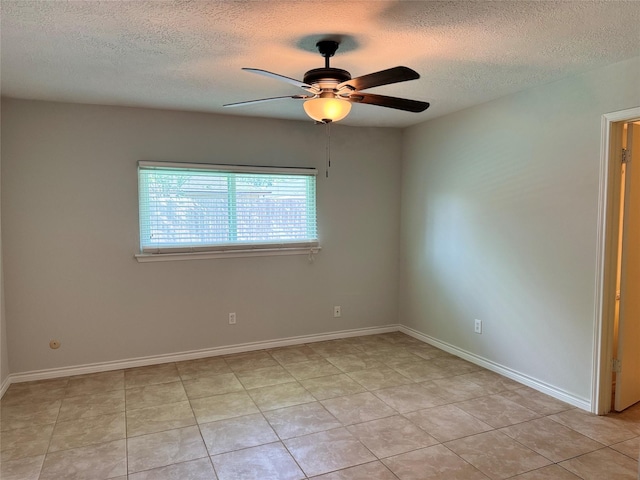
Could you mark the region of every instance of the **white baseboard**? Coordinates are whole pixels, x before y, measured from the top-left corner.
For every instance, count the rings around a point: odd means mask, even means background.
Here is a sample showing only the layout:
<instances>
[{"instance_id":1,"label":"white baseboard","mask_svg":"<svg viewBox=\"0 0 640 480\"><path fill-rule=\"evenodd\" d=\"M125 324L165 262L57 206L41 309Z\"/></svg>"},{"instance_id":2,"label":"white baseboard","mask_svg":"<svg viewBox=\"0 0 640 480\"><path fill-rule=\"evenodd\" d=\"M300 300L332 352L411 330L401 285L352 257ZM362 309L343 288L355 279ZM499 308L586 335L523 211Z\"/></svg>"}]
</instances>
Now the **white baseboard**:
<instances>
[{"instance_id":1,"label":"white baseboard","mask_svg":"<svg viewBox=\"0 0 640 480\"><path fill-rule=\"evenodd\" d=\"M591 412L591 401L574 395L561 389L529 376L457 347L424 334L404 325L400 325L398 330L415 338L468 361L530 387L536 390L549 395L557 399L587 411Z\"/></svg>"},{"instance_id":2,"label":"white baseboard","mask_svg":"<svg viewBox=\"0 0 640 480\"><path fill-rule=\"evenodd\" d=\"M10 374L0 386L0 399L11 383L16 383L57 378L166 363L176 362L230 354L344 338L400 331L417 339L530 387L581 409L591 411L591 402L558 388L519 372L419 332L411 328L397 324L384 326L340 331L322 334L292 337L281 339L248 343L198 350L99 363Z\"/></svg>"},{"instance_id":3,"label":"white baseboard","mask_svg":"<svg viewBox=\"0 0 640 480\"><path fill-rule=\"evenodd\" d=\"M1 395L5 392L11 383L16 383L41 380L130 368L197 359L202 358L274 348L358 336L393 332L399 330L399 325L395 324L379 327L374 327L303 336L292 337L281 339L257 342L253 342L228 346L153 356L144 357L115 361L97 363L71 367L66 367L11 374L7 378L2 386Z\"/></svg>"}]
</instances>

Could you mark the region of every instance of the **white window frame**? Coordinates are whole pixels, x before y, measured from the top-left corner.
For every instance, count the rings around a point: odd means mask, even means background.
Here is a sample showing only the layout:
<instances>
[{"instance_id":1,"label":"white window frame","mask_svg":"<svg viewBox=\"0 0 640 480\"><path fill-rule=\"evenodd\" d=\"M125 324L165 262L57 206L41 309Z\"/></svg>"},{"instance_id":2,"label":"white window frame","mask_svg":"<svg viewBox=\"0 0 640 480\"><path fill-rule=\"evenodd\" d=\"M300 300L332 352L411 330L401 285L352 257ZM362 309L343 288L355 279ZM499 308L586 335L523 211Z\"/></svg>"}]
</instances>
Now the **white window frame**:
<instances>
[{"instance_id":1,"label":"white window frame","mask_svg":"<svg viewBox=\"0 0 640 480\"><path fill-rule=\"evenodd\" d=\"M143 248L139 240L140 250L135 256L138 262L146 262L167 261L258 256L307 255L311 258L321 250L318 239L311 241L300 241L294 242L222 244L216 245L155 248L147 247ZM168 162L146 161L138 161L138 169L168 169L203 170L232 173L278 174L312 176L317 176L317 169L313 168L281 167L266 167ZM142 232L141 219L142 202L140 198L142 192L139 187L139 236ZM138 181L140 182L140 176L138 172Z\"/></svg>"}]
</instances>

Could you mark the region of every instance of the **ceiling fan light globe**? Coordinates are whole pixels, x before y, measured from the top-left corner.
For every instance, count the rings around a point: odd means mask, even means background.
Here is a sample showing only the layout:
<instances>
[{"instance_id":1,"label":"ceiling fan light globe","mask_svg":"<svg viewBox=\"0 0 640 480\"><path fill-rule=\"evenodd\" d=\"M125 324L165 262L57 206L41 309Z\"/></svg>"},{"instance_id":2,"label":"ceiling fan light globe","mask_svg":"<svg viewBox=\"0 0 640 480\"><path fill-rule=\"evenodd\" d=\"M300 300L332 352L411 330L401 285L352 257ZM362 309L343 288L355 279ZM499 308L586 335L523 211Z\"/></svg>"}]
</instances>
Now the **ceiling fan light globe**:
<instances>
[{"instance_id":1,"label":"ceiling fan light globe","mask_svg":"<svg viewBox=\"0 0 640 480\"><path fill-rule=\"evenodd\" d=\"M349 113L351 109L351 103L346 100L335 98L316 98L305 101L303 105L305 111L310 118L319 122L326 123L327 120L334 122L344 119Z\"/></svg>"}]
</instances>

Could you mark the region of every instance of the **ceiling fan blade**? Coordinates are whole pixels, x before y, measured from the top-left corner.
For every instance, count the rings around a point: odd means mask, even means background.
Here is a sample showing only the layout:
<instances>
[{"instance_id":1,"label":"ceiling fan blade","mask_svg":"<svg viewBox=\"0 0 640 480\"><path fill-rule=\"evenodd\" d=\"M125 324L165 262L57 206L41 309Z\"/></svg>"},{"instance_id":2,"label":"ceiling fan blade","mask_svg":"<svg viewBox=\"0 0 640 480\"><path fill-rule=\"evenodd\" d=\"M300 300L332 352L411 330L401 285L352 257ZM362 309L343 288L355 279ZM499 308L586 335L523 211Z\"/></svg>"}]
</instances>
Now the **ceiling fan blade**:
<instances>
[{"instance_id":1,"label":"ceiling fan blade","mask_svg":"<svg viewBox=\"0 0 640 480\"><path fill-rule=\"evenodd\" d=\"M313 89L312 86L298 80L288 77L274 73L264 70L252 68L243 68L241 69L247 71L285 82L304 89Z\"/></svg>"},{"instance_id":2,"label":"ceiling fan blade","mask_svg":"<svg viewBox=\"0 0 640 480\"><path fill-rule=\"evenodd\" d=\"M307 99L312 97L305 95L295 95L291 96L281 96L254 100L232 103L228 104L224 104L223 107L232 107L243 106L260 103L283 99Z\"/></svg>"},{"instance_id":3,"label":"ceiling fan blade","mask_svg":"<svg viewBox=\"0 0 640 480\"><path fill-rule=\"evenodd\" d=\"M429 103L420 101L394 97L356 92L348 97L348 100L352 102L368 104L417 113L424 111L429 107Z\"/></svg>"},{"instance_id":4,"label":"ceiling fan blade","mask_svg":"<svg viewBox=\"0 0 640 480\"><path fill-rule=\"evenodd\" d=\"M377 72L354 78L350 80L343 82L337 86L337 89L348 87L354 90L364 90L369 88L412 80L420 78L419 74L410 68L402 66L392 68Z\"/></svg>"}]
</instances>

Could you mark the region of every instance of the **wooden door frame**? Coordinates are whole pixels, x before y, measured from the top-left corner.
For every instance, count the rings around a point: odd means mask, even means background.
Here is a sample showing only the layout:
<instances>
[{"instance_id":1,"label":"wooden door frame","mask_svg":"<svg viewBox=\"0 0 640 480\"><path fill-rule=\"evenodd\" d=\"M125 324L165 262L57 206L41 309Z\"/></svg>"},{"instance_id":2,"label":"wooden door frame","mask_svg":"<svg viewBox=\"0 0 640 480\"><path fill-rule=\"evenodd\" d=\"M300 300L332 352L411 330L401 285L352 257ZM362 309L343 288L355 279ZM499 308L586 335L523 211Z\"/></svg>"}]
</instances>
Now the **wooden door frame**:
<instances>
[{"instance_id":1,"label":"wooden door frame","mask_svg":"<svg viewBox=\"0 0 640 480\"><path fill-rule=\"evenodd\" d=\"M616 287L617 254L620 207L621 156L623 124L640 118L640 106L629 109L602 115L601 146L599 181L598 218L594 328L591 410L594 414L603 415L611 412L613 341L614 318Z\"/></svg>"}]
</instances>

